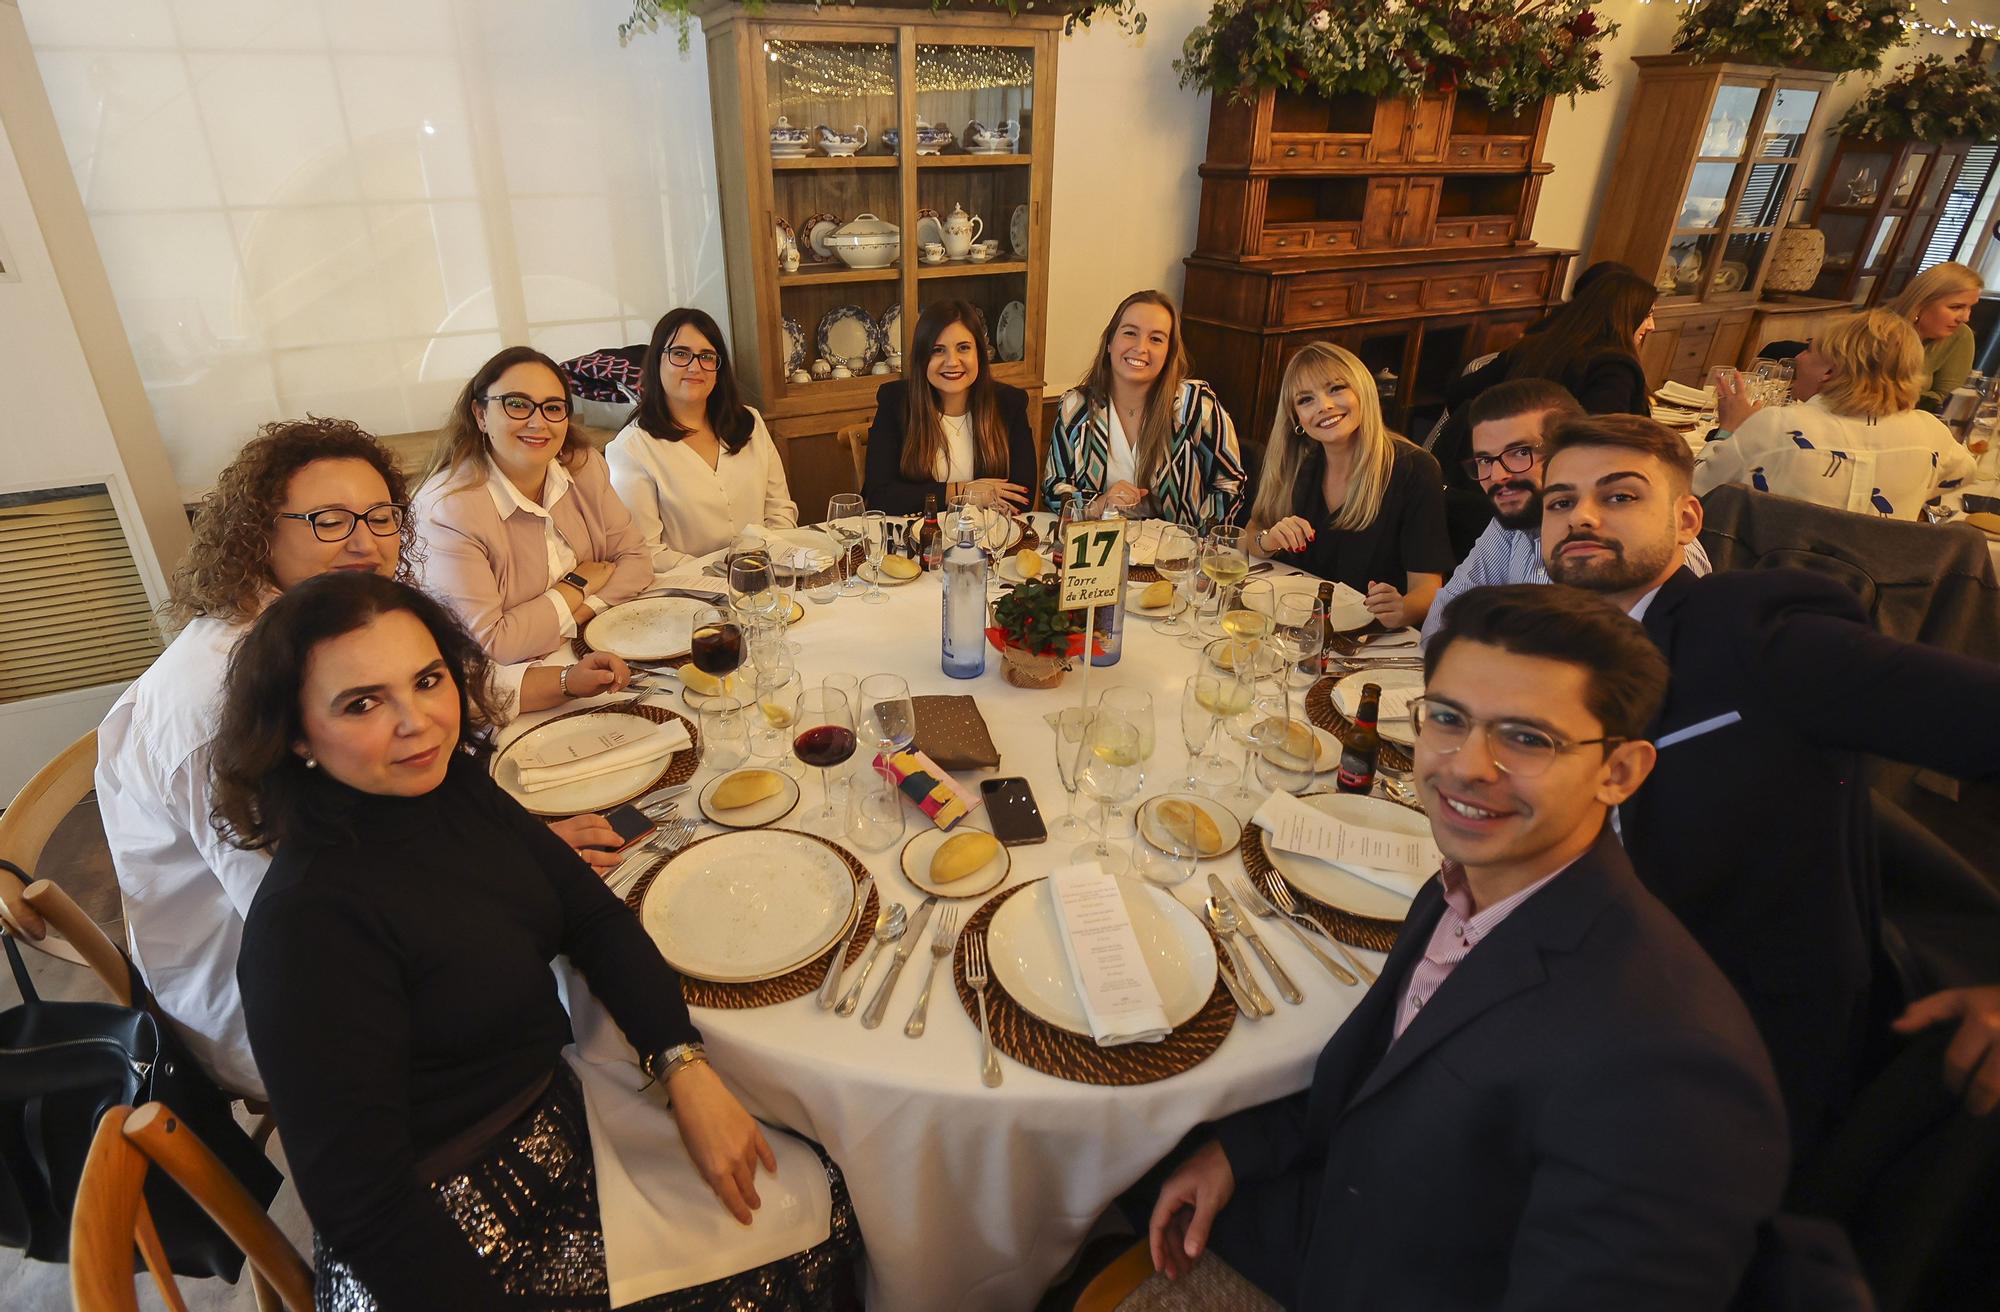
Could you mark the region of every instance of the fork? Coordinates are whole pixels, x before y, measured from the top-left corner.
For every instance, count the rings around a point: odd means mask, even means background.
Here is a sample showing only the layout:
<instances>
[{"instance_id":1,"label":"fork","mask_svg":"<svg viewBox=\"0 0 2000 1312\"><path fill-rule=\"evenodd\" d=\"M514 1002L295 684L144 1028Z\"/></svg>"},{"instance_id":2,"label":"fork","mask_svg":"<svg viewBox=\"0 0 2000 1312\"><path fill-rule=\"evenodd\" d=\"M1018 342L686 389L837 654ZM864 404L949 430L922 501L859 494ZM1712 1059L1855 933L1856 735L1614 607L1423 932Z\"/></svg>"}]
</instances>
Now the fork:
<instances>
[{"instance_id":1,"label":"fork","mask_svg":"<svg viewBox=\"0 0 2000 1312\"><path fill-rule=\"evenodd\" d=\"M968 985L974 990L978 1003L982 1037L982 1055L981 1074L982 1082L988 1087L998 1087L1002 1082L1002 1071L992 1045L985 995L989 980L985 934L981 933L966 941L965 979Z\"/></svg>"},{"instance_id":2,"label":"fork","mask_svg":"<svg viewBox=\"0 0 2000 1312\"><path fill-rule=\"evenodd\" d=\"M689 818L667 821L654 839L649 842L647 852L671 856L686 848L699 828L699 822ZM641 875L649 863L642 861L636 864L629 875L620 876L614 871L615 886L608 885L613 893L622 897Z\"/></svg>"},{"instance_id":3,"label":"fork","mask_svg":"<svg viewBox=\"0 0 2000 1312\"><path fill-rule=\"evenodd\" d=\"M904 1029L906 1037L920 1037L925 1031L930 994L938 963L950 955L955 941L957 911L956 907L946 907L934 931L931 947L931 960L922 989Z\"/></svg>"},{"instance_id":4,"label":"fork","mask_svg":"<svg viewBox=\"0 0 2000 1312\"><path fill-rule=\"evenodd\" d=\"M1299 911L1291 890L1274 872L1265 877L1264 886L1269 891L1271 900L1290 921L1296 921L1331 943L1354 970L1367 983L1372 985L1377 979L1376 973L1344 944L1315 920Z\"/></svg>"},{"instance_id":5,"label":"fork","mask_svg":"<svg viewBox=\"0 0 2000 1312\"><path fill-rule=\"evenodd\" d=\"M1289 916L1279 912L1272 903L1259 893L1255 884L1246 877L1238 877L1230 882L1240 901L1259 919L1272 919L1288 928L1294 937L1341 983L1352 986L1360 983L1355 975L1336 962L1308 938Z\"/></svg>"}]
</instances>

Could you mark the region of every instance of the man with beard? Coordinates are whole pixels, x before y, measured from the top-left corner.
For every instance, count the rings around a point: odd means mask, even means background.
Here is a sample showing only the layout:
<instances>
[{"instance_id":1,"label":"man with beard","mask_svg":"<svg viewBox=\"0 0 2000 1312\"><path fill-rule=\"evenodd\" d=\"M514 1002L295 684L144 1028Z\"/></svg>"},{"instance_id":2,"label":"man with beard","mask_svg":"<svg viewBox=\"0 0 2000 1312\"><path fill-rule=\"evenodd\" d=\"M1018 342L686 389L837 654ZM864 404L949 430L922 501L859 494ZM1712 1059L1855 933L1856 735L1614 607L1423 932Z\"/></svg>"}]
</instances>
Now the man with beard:
<instances>
[{"instance_id":1,"label":"man with beard","mask_svg":"<svg viewBox=\"0 0 2000 1312\"><path fill-rule=\"evenodd\" d=\"M1702 527L1701 503L1690 493L1693 457L1679 434L1642 416L1600 416L1556 425L1545 448L1542 542L1551 579L1599 593L1641 621L1672 669L1668 696L1646 731L1660 757L1645 785L1617 811L1624 843L1641 878L1677 914L1741 992L1774 1058L1800 1157L1832 1127L1861 1069L1865 1043L1900 998L1876 963L1880 926L1866 752L1970 779L2000 774L2000 668L1937 649L1888 639L1874 630L1855 596L1834 580L1798 570L1733 571L1701 578L1684 566L1684 551Z\"/></svg>"},{"instance_id":2,"label":"man with beard","mask_svg":"<svg viewBox=\"0 0 2000 1312\"><path fill-rule=\"evenodd\" d=\"M1561 384L1537 377L1504 381L1479 394L1468 410L1472 456L1461 466L1491 501L1495 516L1434 600L1422 626L1421 641L1427 646L1442 623L1445 608L1452 599L1473 587L1501 584L1546 583L1549 579L1540 548L1542 449L1546 433L1557 423L1586 416L1582 407ZM1697 541L1687 544L1687 565L1698 574L1709 573L1709 560Z\"/></svg>"}]
</instances>

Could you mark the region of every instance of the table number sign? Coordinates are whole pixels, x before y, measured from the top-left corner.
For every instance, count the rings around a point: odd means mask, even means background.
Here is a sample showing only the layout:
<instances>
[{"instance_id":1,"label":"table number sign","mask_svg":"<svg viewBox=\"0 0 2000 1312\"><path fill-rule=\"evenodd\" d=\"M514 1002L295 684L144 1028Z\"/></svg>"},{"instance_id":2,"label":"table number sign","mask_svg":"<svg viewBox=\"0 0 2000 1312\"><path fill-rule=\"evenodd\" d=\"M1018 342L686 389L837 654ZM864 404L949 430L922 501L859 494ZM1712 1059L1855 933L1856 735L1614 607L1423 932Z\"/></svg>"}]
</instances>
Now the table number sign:
<instances>
[{"instance_id":1,"label":"table number sign","mask_svg":"<svg viewBox=\"0 0 2000 1312\"><path fill-rule=\"evenodd\" d=\"M1131 522L1122 518L1096 521L1076 521L1067 526L1065 533L1059 606L1063 610L1090 609L1118 601L1123 580L1121 546Z\"/></svg>"}]
</instances>

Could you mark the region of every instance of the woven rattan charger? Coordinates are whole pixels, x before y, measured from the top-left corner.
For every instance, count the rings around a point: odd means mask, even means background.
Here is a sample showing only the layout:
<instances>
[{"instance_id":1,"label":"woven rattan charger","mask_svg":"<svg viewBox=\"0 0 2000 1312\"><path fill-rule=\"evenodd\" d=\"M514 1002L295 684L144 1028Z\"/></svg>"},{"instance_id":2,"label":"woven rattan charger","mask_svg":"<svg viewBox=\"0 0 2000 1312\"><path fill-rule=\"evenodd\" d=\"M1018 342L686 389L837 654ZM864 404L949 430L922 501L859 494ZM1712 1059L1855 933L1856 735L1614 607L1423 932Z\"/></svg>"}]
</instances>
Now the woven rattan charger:
<instances>
[{"instance_id":1,"label":"woven rattan charger","mask_svg":"<svg viewBox=\"0 0 2000 1312\"><path fill-rule=\"evenodd\" d=\"M874 924L879 904L876 890L871 886L857 922L851 922L831 947L798 969L772 979L743 983L723 983L682 976L682 994L687 1005L730 1010L750 1009L780 1004L815 992L823 982L833 958L844 950L842 970L853 963L867 947L870 936L852 934L853 923ZM637 881L624 899L635 915L639 914L646 894L667 863L711 840L725 835L713 835L689 844L678 852L661 856ZM867 873L861 863L841 846L819 836L786 829L824 845L838 856L858 888Z\"/></svg>"},{"instance_id":2,"label":"woven rattan charger","mask_svg":"<svg viewBox=\"0 0 2000 1312\"><path fill-rule=\"evenodd\" d=\"M1039 1072L1076 1082L1109 1086L1129 1086L1155 1082L1189 1070L1212 1054L1228 1035L1235 1019L1235 1005L1220 977L1203 1009L1158 1043L1134 1043L1102 1048L1090 1037L1051 1026L1020 1005L994 979L985 993L994 1049ZM964 977L964 944L970 935L986 935L996 909L1009 898L1037 880L1007 888L990 898L965 922L952 963L953 980L966 1013L975 1028L979 1022L978 998ZM1215 949L1219 964L1225 959L1219 943Z\"/></svg>"}]
</instances>

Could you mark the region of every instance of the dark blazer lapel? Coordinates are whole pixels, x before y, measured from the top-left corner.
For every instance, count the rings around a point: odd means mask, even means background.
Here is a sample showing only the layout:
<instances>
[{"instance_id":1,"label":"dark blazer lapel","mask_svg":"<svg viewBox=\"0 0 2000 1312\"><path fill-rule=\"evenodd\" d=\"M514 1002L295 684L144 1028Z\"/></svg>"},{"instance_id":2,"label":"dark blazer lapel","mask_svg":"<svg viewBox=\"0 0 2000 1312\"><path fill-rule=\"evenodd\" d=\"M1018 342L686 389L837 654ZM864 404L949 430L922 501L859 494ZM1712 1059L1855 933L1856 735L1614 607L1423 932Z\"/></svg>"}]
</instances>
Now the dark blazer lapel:
<instances>
[{"instance_id":1,"label":"dark blazer lapel","mask_svg":"<svg viewBox=\"0 0 2000 1312\"><path fill-rule=\"evenodd\" d=\"M1700 578L1684 564L1663 583L1641 621L1642 625L1658 646L1664 650L1673 628L1674 615L1698 582Z\"/></svg>"}]
</instances>

